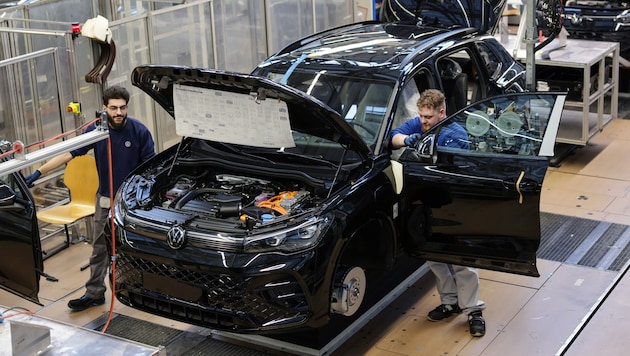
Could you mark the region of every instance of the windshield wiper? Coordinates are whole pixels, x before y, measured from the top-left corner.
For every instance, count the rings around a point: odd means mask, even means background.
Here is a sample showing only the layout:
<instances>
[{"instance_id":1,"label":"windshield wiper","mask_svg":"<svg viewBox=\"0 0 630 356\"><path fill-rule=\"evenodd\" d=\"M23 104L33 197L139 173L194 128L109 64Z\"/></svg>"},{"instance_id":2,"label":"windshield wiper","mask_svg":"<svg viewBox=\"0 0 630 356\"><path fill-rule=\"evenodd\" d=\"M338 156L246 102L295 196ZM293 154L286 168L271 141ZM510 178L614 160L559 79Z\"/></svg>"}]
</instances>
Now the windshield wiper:
<instances>
[{"instance_id":1,"label":"windshield wiper","mask_svg":"<svg viewBox=\"0 0 630 356\"><path fill-rule=\"evenodd\" d=\"M258 155L247 152L245 150L235 147L232 145L226 143L214 141L211 143L220 145L224 148L228 149L229 150L233 153L240 154L251 158L260 159L266 161L266 162L276 164L274 163L277 163L270 159L263 156Z\"/></svg>"},{"instance_id":2,"label":"windshield wiper","mask_svg":"<svg viewBox=\"0 0 630 356\"><path fill-rule=\"evenodd\" d=\"M298 158L302 158L307 160L314 161L320 163L322 163L333 168L338 168L337 164L329 161L322 158L322 156L315 156L297 153L293 152L285 151L284 147L283 147L278 150L275 152L284 155L285 155Z\"/></svg>"}]
</instances>

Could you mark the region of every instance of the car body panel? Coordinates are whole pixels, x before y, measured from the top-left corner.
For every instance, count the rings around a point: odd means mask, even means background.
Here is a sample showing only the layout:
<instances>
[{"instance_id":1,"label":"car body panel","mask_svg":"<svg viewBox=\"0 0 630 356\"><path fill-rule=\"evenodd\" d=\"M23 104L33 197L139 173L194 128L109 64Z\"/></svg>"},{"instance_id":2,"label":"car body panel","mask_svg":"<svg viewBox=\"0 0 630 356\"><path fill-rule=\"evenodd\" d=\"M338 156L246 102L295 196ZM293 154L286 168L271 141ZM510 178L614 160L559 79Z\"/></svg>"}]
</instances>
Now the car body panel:
<instances>
[{"instance_id":1,"label":"car body panel","mask_svg":"<svg viewBox=\"0 0 630 356\"><path fill-rule=\"evenodd\" d=\"M0 214L3 228L0 234L0 287L32 302L39 304L38 298L40 275L43 270L43 260L34 200L20 173L11 173L0 177Z\"/></svg>"},{"instance_id":2,"label":"car body panel","mask_svg":"<svg viewBox=\"0 0 630 356\"><path fill-rule=\"evenodd\" d=\"M405 193L412 202L409 224L410 228L409 250L425 259L499 270L518 270L525 275L538 276L536 268L536 253L540 240L540 213L539 208L541 187L548 164L548 156L554 154L547 149L554 144L565 95L549 95L537 93L520 93L503 97L490 98L464 110L443 124L454 121L468 131L471 139L469 149L437 147L434 155L423 158L415 154L403 154L401 158L405 171ZM522 119L535 111L535 123Z\"/></svg>"}]
</instances>

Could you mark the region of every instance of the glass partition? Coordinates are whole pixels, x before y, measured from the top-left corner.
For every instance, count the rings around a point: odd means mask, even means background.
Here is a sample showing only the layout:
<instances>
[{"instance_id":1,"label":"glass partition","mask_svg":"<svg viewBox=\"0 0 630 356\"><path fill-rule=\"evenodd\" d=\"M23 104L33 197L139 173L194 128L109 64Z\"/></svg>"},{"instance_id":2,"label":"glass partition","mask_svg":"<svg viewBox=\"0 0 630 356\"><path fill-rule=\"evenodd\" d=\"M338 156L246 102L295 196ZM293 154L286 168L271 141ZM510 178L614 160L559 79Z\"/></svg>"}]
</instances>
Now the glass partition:
<instances>
[{"instance_id":1,"label":"glass partition","mask_svg":"<svg viewBox=\"0 0 630 356\"><path fill-rule=\"evenodd\" d=\"M0 137L11 142L20 141L27 146L33 143L41 141L46 137L54 137L62 132L62 126L59 103L59 93L56 85L49 87L48 82L55 84L59 79L55 70L48 72L50 63L53 68L58 67L57 48L50 48L34 52L17 59L9 59L0 61L0 74L7 79L0 82Z\"/></svg>"},{"instance_id":2,"label":"glass partition","mask_svg":"<svg viewBox=\"0 0 630 356\"><path fill-rule=\"evenodd\" d=\"M130 73L136 66L147 63L184 65L223 69L229 71L248 73L260 62L286 45L315 32L357 21L356 3L345 0L248 0L151 1L129 0L92 1L78 0L39 0L23 5L0 9L0 28L58 31L69 35L69 27L72 22L82 23L100 14L108 19L116 55L111 71L103 83L87 82L85 76L97 62L102 50L99 44L88 38L77 36L70 40L65 36L38 35L0 32L0 59L6 59L47 48L57 48L58 66L54 66L50 56L36 59L34 68L25 65L19 69L0 69L4 78L11 78L10 83L0 83L0 95L4 101L10 100L11 104L3 104L0 112L0 133L8 139L14 138L35 142L76 127L86 121L94 118L96 110L101 107L100 93L105 86L120 85L127 87L131 92L130 115L144 121L154 136L158 152L178 142L179 138L174 133L174 120L138 89L131 86ZM69 102L80 102L82 115L74 115L64 110ZM37 122L38 128L20 120L30 117Z\"/></svg>"},{"instance_id":3,"label":"glass partition","mask_svg":"<svg viewBox=\"0 0 630 356\"><path fill-rule=\"evenodd\" d=\"M214 1L212 16L215 33L214 41L216 60L211 68L216 68L245 73L249 73L256 65L267 57L264 9L265 2L256 0L246 1Z\"/></svg>"}]
</instances>

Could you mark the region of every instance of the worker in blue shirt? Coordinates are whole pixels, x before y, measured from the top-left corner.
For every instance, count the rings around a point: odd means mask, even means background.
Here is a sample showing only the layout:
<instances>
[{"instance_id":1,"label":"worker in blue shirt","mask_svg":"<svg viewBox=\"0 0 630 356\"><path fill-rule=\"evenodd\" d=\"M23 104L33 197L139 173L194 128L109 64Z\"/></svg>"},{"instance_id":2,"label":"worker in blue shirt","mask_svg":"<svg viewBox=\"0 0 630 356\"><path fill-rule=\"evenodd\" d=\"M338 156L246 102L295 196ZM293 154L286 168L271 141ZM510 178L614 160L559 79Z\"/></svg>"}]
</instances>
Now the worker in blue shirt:
<instances>
[{"instance_id":1,"label":"worker in blue shirt","mask_svg":"<svg viewBox=\"0 0 630 356\"><path fill-rule=\"evenodd\" d=\"M477 269L468 267L427 260L427 264L437 278L437 289L440 296L441 304L433 310L428 313L428 320L437 321L445 319L454 314L458 314L463 312L467 315L470 334L477 337L485 335L485 321L482 314L486 304L478 299L479 289L479 281ZM393 130L390 136L393 149L404 147L415 147L421 139L422 133L427 131L446 118L446 108L445 97L441 91L434 89L428 89L421 94L417 102L419 116L405 122L400 127ZM456 148L469 149L469 142L466 130L456 122L441 126L436 145Z\"/></svg>"},{"instance_id":2,"label":"worker in blue shirt","mask_svg":"<svg viewBox=\"0 0 630 356\"><path fill-rule=\"evenodd\" d=\"M99 179L99 187L96 199L96 209L94 217L94 229L92 237L93 252L89 262L90 270L90 277L86 283L86 292L82 297L68 301L68 307L73 310L79 311L105 303L106 286L104 280L107 274L110 260L107 243L104 233L104 228L108 221L108 214L110 206L110 184L108 146L107 140L102 140L92 144L57 156L49 160L30 175L25 178L26 182L29 186L42 175L68 162L74 157L87 154L93 148ZM147 127L139 120L127 116L128 105L130 97L128 90L119 86L114 86L105 90L103 94L103 109L106 113L112 154L112 171L114 194L131 171L155 155L154 142L151 134ZM84 133L96 129L96 125L92 124L85 129Z\"/></svg>"},{"instance_id":3,"label":"worker in blue shirt","mask_svg":"<svg viewBox=\"0 0 630 356\"><path fill-rule=\"evenodd\" d=\"M419 112L419 116L405 122L399 127L393 130L390 135L392 145L394 149L406 146L413 147L420 141L422 134L443 120L446 116L444 96L438 89L428 89L422 93L417 102ZM469 149L469 142L466 130L459 124L453 122L440 128L437 145L456 148ZM443 103L439 104L441 99Z\"/></svg>"}]
</instances>

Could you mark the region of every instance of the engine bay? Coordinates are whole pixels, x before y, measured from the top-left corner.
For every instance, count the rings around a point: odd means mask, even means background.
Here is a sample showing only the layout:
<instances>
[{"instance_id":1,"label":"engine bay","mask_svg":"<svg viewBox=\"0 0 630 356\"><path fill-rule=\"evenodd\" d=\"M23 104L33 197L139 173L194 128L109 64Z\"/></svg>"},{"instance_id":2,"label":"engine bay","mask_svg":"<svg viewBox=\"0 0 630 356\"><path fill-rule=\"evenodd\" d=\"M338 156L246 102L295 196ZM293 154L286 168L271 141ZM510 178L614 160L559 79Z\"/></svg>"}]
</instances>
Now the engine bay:
<instances>
[{"instance_id":1,"label":"engine bay","mask_svg":"<svg viewBox=\"0 0 630 356\"><path fill-rule=\"evenodd\" d=\"M173 183L164 187L158 193L159 201L154 201L155 205L159 204L162 208L201 214L208 218L241 222L243 227L250 229L256 225L267 223L275 219L300 213L316 205L318 198L302 184L296 182L284 183L273 182L256 178L234 175L218 174L205 177L201 179L182 175L175 178Z\"/></svg>"}]
</instances>

